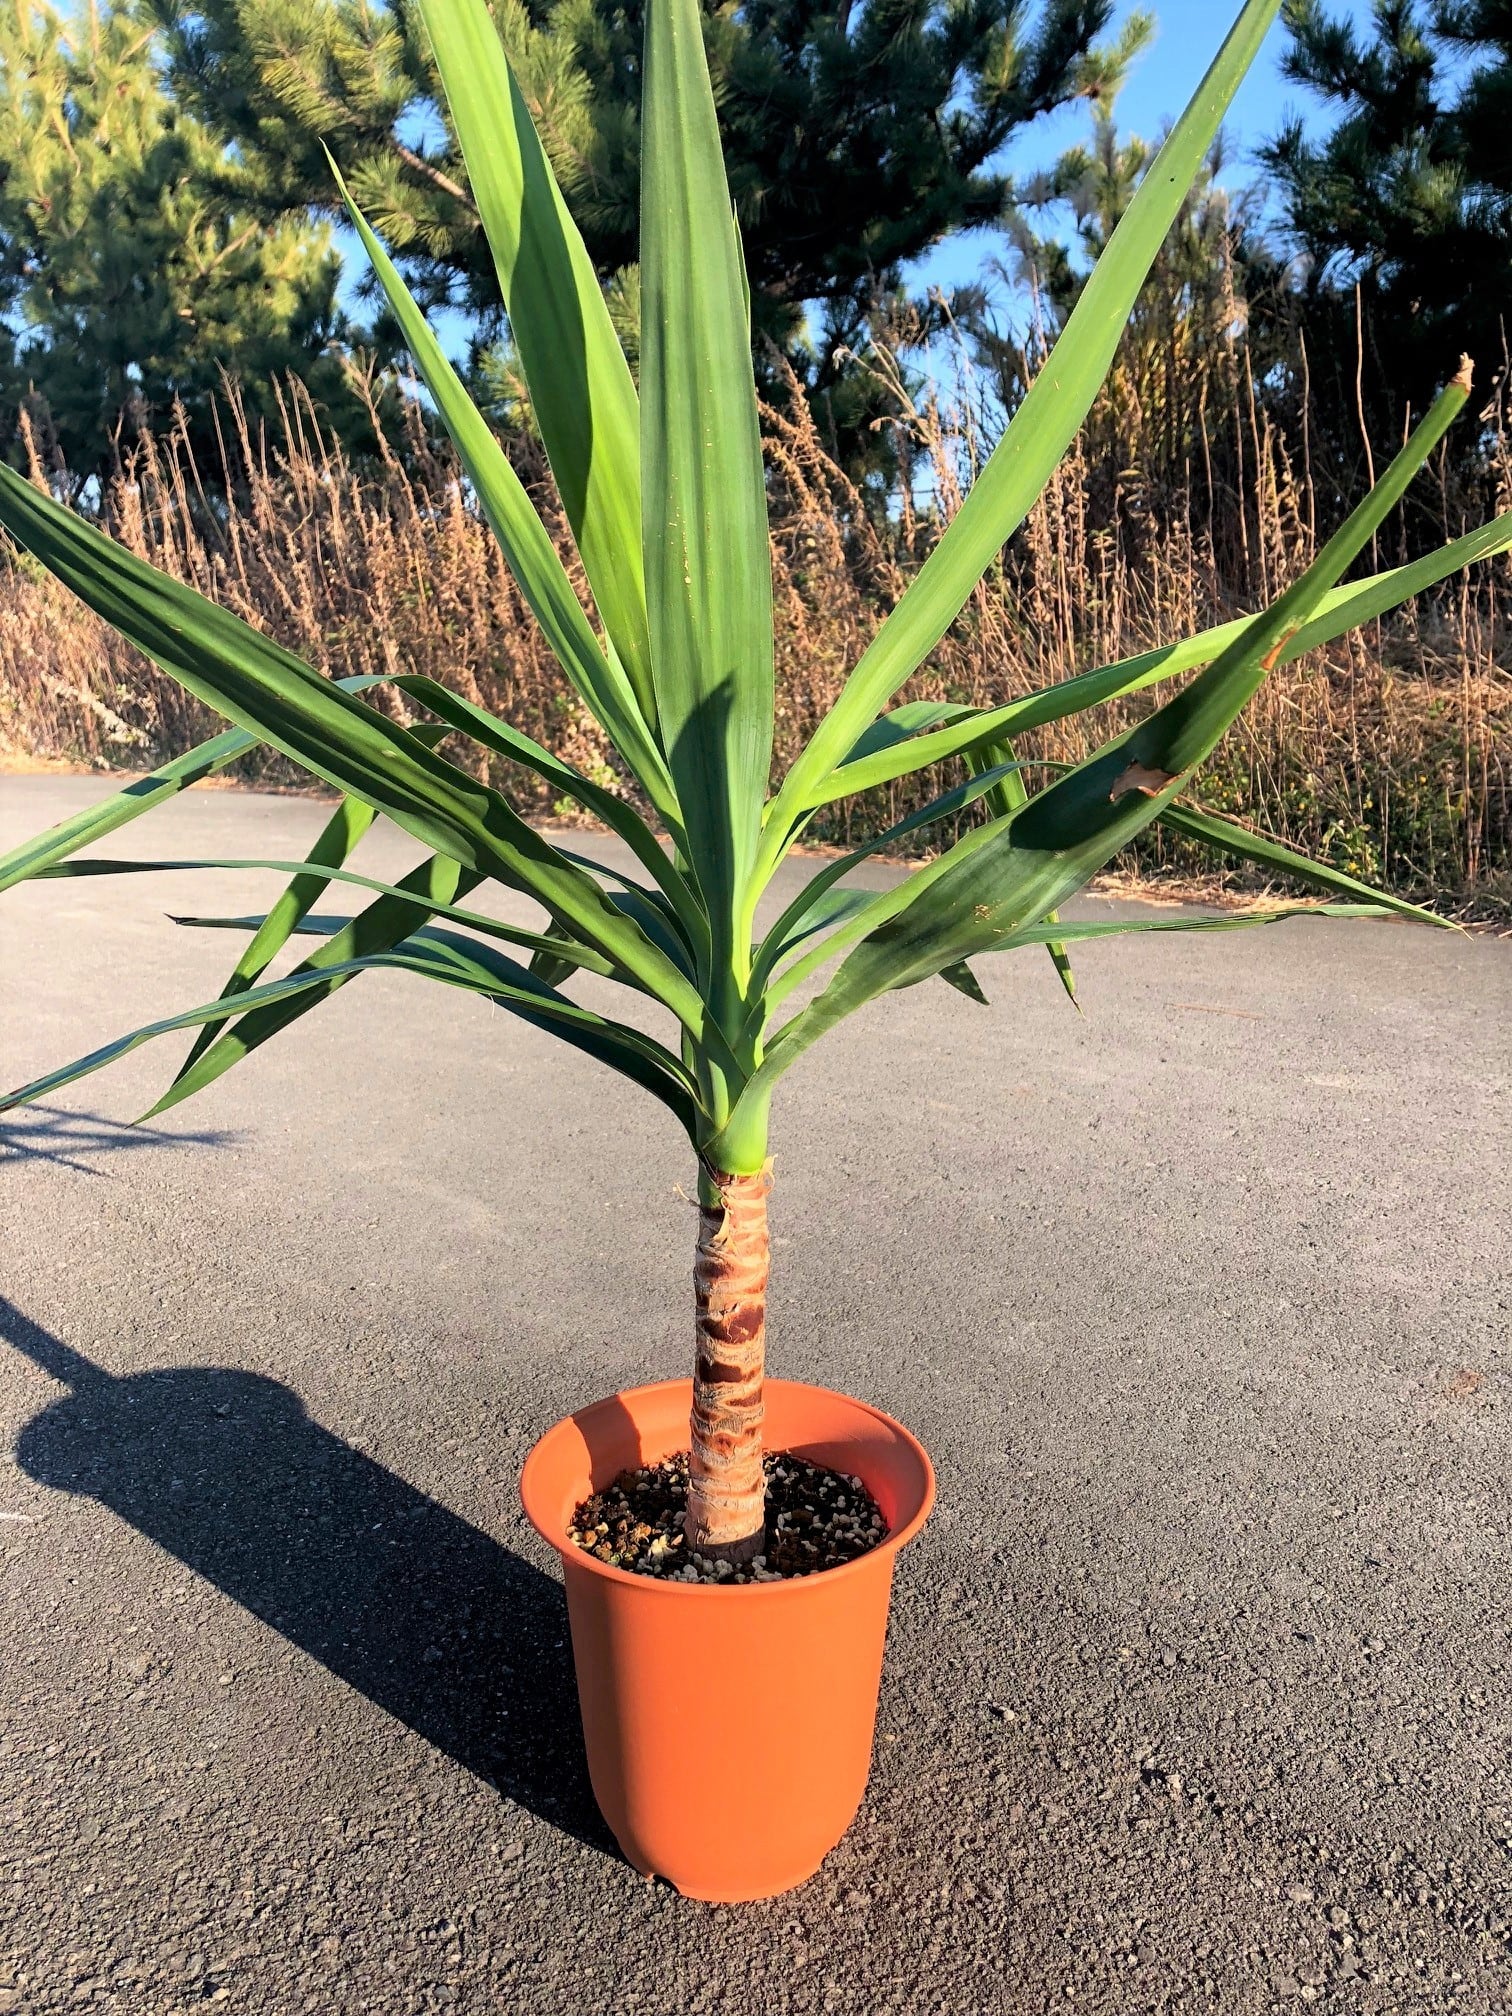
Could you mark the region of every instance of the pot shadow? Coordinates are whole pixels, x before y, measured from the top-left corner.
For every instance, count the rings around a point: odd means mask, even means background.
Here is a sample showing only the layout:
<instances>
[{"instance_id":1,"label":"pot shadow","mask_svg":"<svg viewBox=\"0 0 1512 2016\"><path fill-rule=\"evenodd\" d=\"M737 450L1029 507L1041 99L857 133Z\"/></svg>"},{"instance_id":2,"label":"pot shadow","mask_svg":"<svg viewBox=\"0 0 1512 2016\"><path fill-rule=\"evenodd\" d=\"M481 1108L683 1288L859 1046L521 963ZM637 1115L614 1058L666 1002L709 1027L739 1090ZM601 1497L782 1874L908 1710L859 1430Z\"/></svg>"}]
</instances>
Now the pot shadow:
<instances>
[{"instance_id":1,"label":"pot shadow","mask_svg":"<svg viewBox=\"0 0 1512 2016\"><path fill-rule=\"evenodd\" d=\"M310 1418L297 1392L275 1380L235 1369L183 1366L117 1378L0 1299L0 1339L72 1390L27 1423L15 1447L18 1466L41 1485L97 1500L352 1687L500 1793L593 1847L618 1853L591 1797L578 1714L561 1584Z\"/></svg>"}]
</instances>

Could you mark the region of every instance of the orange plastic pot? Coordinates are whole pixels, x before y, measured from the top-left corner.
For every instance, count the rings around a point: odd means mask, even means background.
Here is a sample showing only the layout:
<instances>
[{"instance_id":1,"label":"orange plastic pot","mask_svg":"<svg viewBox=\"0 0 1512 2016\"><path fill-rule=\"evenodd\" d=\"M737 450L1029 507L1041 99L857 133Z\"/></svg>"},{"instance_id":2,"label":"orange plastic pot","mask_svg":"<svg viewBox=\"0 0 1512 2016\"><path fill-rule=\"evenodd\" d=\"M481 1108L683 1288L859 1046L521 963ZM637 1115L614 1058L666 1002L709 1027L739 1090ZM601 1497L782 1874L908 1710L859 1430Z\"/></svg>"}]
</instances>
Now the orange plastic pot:
<instances>
[{"instance_id":1,"label":"orange plastic pot","mask_svg":"<svg viewBox=\"0 0 1512 2016\"><path fill-rule=\"evenodd\" d=\"M628 1860L644 1874L662 1875L689 1897L729 1903L775 1895L807 1879L841 1837L860 1806L870 1765L893 1568L898 1551L921 1527L933 1502L934 1475L924 1448L901 1424L862 1402L803 1384L772 1379L765 1387L767 1445L861 1477L881 1509L889 1535L874 1551L844 1566L784 1582L729 1587L662 1582L584 1556L565 1536L573 1509L627 1467L655 1462L688 1447L691 1384L683 1379L630 1390L558 1422L530 1451L521 1480L523 1507L539 1534L561 1553L588 1763L596 1800ZM738 1789L700 1763L700 1730L734 1737L740 1772Z\"/></svg>"}]
</instances>

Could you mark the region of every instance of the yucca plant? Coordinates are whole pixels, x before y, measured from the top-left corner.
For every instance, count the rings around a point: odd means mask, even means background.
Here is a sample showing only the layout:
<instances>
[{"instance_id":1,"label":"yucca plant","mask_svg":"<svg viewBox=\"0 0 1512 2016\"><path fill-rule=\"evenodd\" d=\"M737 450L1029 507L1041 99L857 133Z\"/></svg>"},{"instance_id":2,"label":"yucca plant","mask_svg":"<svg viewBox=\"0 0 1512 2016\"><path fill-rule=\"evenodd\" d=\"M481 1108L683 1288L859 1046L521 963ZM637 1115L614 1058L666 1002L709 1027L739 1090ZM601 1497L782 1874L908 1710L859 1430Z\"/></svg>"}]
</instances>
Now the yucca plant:
<instances>
[{"instance_id":1,"label":"yucca plant","mask_svg":"<svg viewBox=\"0 0 1512 2016\"><path fill-rule=\"evenodd\" d=\"M735 1558L760 1548L769 1117L777 1086L814 1042L877 995L938 976L980 1000L977 956L1046 947L1069 989L1068 944L1121 931L1240 929L1295 915L1431 917L1182 800L1195 772L1271 669L1512 543L1512 513L1410 565L1339 585L1466 400L1468 364L1440 395L1386 473L1301 576L1262 612L987 710L896 700L1022 520L1088 413L1149 266L1279 5L1250 0L1128 207L1058 341L959 512L861 656L831 712L772 791L774 691L769 548L744 266L723 167L697 0L650 0L645 53L639 389L482 0L420 0L490 241L531 403L592 592L597 625L585 614L550 536L376 237L348 195L348 209L488 519L568 680L618 749L657 823L485 710L426 678L391 680L431 721L404 727L364 702L360 681L333 682L186 587L157 574L10 471L0 471L0 523L86 603L234 726L0 862L0 886L34 877L217 866L290 872L288 888L253 930L219 1000L139 1029L11 1095L34 1101L163 1033L199 1032L155 1114L189 1097L362 972L393 968L476 993L637 1082L675 1117L697 1156L700 1190L688 1542ZM344 794L304 863L74 860L75 853L263 742ZM1057 922L1064 901L1151 822L1325 890L1334 901L1213 919ZM962 780L903 823L817 872L773 922L755 922L773 874L818 808L953 757ZM439 753L451 733L545 780L625 843L626 866L607 867L547 842L508 802ZM1020 763L1014 739L1031 728L1190 672L1138 726L1057 775ZM975 823L934 859L881 892L855 888L850 873L867 855L976 806ZM431 851L395 886L354 872L348 857L379 814ZM618 982L670 1018L667 1042L572 999L567 987L580 972ZM467 904L489 880L540 903L539 928L516 928ZM334 882L368 895L349 919L312 917L312 904ZM285 977L268 979L270 963L297 931L325 940Z\"/></svg>"}]
</instances>

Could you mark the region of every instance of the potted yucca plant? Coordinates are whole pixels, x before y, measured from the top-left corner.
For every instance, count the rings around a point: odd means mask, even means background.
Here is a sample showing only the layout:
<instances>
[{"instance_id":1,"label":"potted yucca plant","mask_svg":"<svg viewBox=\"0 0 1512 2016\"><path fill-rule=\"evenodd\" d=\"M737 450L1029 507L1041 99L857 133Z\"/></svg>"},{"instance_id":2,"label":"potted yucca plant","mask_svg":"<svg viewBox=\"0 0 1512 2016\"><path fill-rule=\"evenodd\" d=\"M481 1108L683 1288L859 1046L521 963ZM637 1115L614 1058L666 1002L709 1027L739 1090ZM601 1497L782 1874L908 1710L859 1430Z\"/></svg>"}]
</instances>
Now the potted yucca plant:
<instances>
[{"instance_id":1,"label":"potted yucca plant","mask_svg":"<svg viewBox=\"0 0 1512 2016\"><path fill-rule=\"evenodd\" d=\"M639 389L482 0L419 0L503 288L518 357L597 612L590 622L543 523L367 223L348 199L352 219L521 588L572 686L617 748L654 820L480 707L421 677L391 681L430 721L403 727L269 639L126 553L14 473L0 469L0 523L87 603L232 727L0 861L0 887L24 878L216 865L292 871L217 1001L142 1028L11 1095L32 1101L170 1030L198 1033L158 1112L190 1096L362 972L395 968L476 993L637 1082L685 1130L699 1178L693 1375L617 1396L562 1421L531 1453L522 1486L529 1517L563 1556L593 1786L629 1858L701 1897L736 1899L779 1891L810 1873L850 1821L866 1779L893 1560L927 1513L933 1483L926 1454L902 1427L863 1403L763 1376L770 1107L785 1074L835 1023L888 990L940 977L979 997L972 958L1047 945L1064 977L1068 942L1116 931L1245 928L1292 915L1424 917L1409 905L1181 801L1194 773L1271 669L1512 542L1512 513L1410 565L1339 586L1468 396L1468 364L1440 395L1389 469L1300 577L1260 613L988 710L893 701L951 624L1071 442L1098 390L1143 277L1279 4L1250 0L1138 190L1048 360L952 523L866 648L829 715L771 791L774 695L769 549L745 273L724 172L696 0L649 0L644 63ZM75 860L79 851L262 742L343 794L305 863ZM1333 901L1199 921L1058 923L1058 906L1154 822L1322 889ZM756 922L773 874L819 807L954 757L962 780L887 835L823 867L774 921ZM861 1536L841 1566L784 1579L764 1508L764 1450L826 1466L853 1495L838 1524ZM623 1472L683 1453L687 1471L672 1574L625 1566L575 1517ZM449 733L533 774L606 825L628 852L612 870L549 843L495 791L438 752ZM1137 727L1058 774L1021 767L1013 738L1036 726L1191 672ZM868 853L976 805L976 822L927 864L881 892L856 889L848 874ZM394 886L361 876L347 859L377 814L424 842L428 858ZM574 975L601 975L667 1018L667 1041L572 998ZM539 929L506 925L467 902L489 880L540 903ZM354 916L321 920L310 909L332 882L367 892ZM269 980L269 963L297 930L325 935L293 971Z\"/></svg>"}]
</instances>

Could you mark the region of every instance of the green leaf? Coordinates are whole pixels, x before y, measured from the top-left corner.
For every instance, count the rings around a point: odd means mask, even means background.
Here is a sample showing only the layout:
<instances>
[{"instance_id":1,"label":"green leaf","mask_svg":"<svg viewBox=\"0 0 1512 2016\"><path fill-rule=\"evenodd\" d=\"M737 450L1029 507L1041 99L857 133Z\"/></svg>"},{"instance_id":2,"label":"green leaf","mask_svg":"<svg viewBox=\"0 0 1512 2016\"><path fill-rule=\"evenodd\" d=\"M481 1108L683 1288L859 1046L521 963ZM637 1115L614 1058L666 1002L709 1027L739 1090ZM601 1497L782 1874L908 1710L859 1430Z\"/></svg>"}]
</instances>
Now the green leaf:
<instances>
[{"instance_id":1,"label":"green leaf","mask_svg":"<svg viewBox=\"0 0 1512 2016\"><path fill-rule=\"evenodd\" d=\"M248 947L239 958L221 994L222 1000L247 991L255 984L326 886L323 877L298 874L264 919ZM315 866L341 868L376 816L371 807L345 796L311 849L306 861ZM178 1075L187 1070L214 1040L214 1026L206 1025L196 1038ZM83 864L87 871L97 870L100 863Z\"/></svg>"},{"instance_id":2,"label":"green leaf","mask_svg":"<svg viewBox=\"0 0 1512 2016\"><path fill-rule=\"evenodd\" d=\"M44 870L105 836L204 778L223 769L259 744L256 737L238 729L229 729L180 756L0 856L0 891L41 874Z\"/></svg>"},{"instance_id":3,"label":"green leaf","mask_svg":"<svg viewBox=\"0 0 1512 2016\"><path fill-rule=\"evenodd\" d=\"M822 993L777 1033L741 1099L761 1111L777 1076L826 1030L879 993L925 978L960 959L1028 940L1014 935L1032 931L1058 943L1083 934L1040 921L1167 807L1273 667L1285 643L1315 614L1318 602L1371 537L1463 406L1469 387L1467 370L1442 392L1382 478L1299 578L1201 673L1148 718L1060 778L1021 809L976 830L836 934L836 940L861 938Z\"/></svg>"},{"instance_id":4,"label":"green leaf","mask_svg":"<svg viewBox=\"0 0 1512 2016\"><path fill-rule=\"evenodd\" d=\"M224 1021L246 1008L281 1002L313 986L322 984L322 977L296 973L252 989L235 1000L223 999L144 1025L86 1055L20 1087L0 1098L0 1112L36 1101L108 1065L144 1043L162 1035ZM348 962L342 974L367 969L369 961ZM177 1103L171 1098L160 1104Z\"/></svg>"},{"instance_id":5,"label":"green leaf","mask_svg":"<svg viewBox=\"0 0 1512 2016\"><path fill-rule=\"evenodd\" d=\"M1285 875L1334 892L1365 899L1381 909L1412 920L1451 929L1460 927L1430 911L1368 884L1328 864L1309 859L1268 836L1255 833L1227 818L1174 802L1158 814L1156 823L1220 852L1256 863L1276 874Z\"/></svg>"},{"instance_id":6,"label":"green leaf","mask_svg":"<svg viewBox=\"0 0 1512 2016\"><path fill-rule=\"evenodd\" d=\"M472 740L528 768L561 794L573 798L623 840L651 875L665 896L674 922L682 931L689 956L707 959L709 931L697 897L632 807L583 775L505 721L432 680L418 675L397 675L392 682ZM562 859L575 859L564 851Z\"/></svg>"},{"instance_id":7,"label":"green leaf","mask_svg":"<svg viewBox=\"0 0 1512 2016\"><path fill-rule=\"evenodd\" d=\"M846 889L827 885L823 888L803 892L808 901L794 903L773 928L760 948L759 967L763 973L778 966L781 960L818 934L855 916L874 900L875 891L861 888ZM846 859L846 868L854 865L854 859Z\"/></svg>"},{"instance_id":8,"label":"green leaf","mask_svg":"<svg viewBox=\"0 0 1512 2016\"><path fill-rule=\"evenodd\" d=\"M939 977L974 1002L985 1007L990 1005L982 986L968 963L963 960L941 968Z\"/></svg>"},{"instance_id":9,"label":"green leaf","mask_svg":"<svg viewBox=\"0 0 1512 2016\"><path fill-rule=\"evenodd\" d=\"M432 856L402 877L393 894L380 896L286 977L312 976L310 988L244 1013L231 1029L224 1032L141 1118L152 1119L207 1086L257 1048L324 1001L375 956L390 951L419 928L436 905L444 906L474 890L485 878L445 856Z\"/></svg>"},{"instance_id":10,"label":"green leaf","mask_svg":"<svg viewBox=\"0 0 1512 2016\"><path fill-rule=\"evenodd\" d=\"M914 707L939 707L943 703L910 703L878 719L875 738L862 737L860 756L841 765L811 794L805 812L977 748L1129 695L1210 662L1244 636L1253 618L1244 617L1077 676L993 709L943 708L937 718L950 723L929 733L914 733L915 728L932 726ZM1282 666L1374 619L1464 568L1512 548L1512 511L1413 562L1337 588L1319 600L1318 612L1284 643L1275 663Z\"/></svg>"},{"instance_id":11,"label":"green leaf","mask_svg":"<svg viewBox=\"0 0 1512 2016\"><path fill-rule=\"evenodd\" d=\"M594 880L567 862L495 792L460 773L397 724L375 712L233 615L151 568L0 465L0 523L83 600L187 689L337 788L381 809L421 842L536 898L574 936L594 946L670 1008L697 1039L705 1031L705 1006L688 979L606 898Z\"/></svg>"},{"instance_id":12,"label":"green leaf","mask_svg":"<svg viewBox=\"0 0 1512 2016\"><path fill-rule=\"evenodd\" d=\"M1193 919L1137 919L1115 923L1064 923L1026 927L1003 937L991 950L1007 952L1057 941L1074 941L1159 932L1214 932L1246 929L1308 916L1332 920L1384 919L1390 914L1383 904L1299 904L1230 916ZM799 1016L788 1024L749 1083L729 1123L732 1130L749 1126L753 1115L766 1113L776 1081L824 1031ZM718 1131L704 1144L703 1153L716 1158L722 1153L722 1137ZM894 990L913 985L930 976L917 972L889 983Z\"/></svg>"},{"instance_id":13,"label":"green leaf","mask_svg":"<svg viewBox=\"0 0 1512 2016\"><path fill-rule=\"evenodd\" d=\"M1029 794L1023 780L1021 767L1016 762L1013 744L1004 738L967 752L966 763L972 775L981 777L989 768L1000 767L1006 771L1001 780L986 793L986 808L995 818L1009 818L1027 804ZM1063 942L1052 941L1046 946L1054 968L1073 1007L1078 1007L1074 975ZM1050 912L1045 921L1053 926L1057 921L1056 913Z\"/></svg>"},{"instance_id":14,"label":"green leaf","mask_svg":"<svg viewBox=\"0 0 1512 2016\"><path fill-rule=\"evenodd\" d=\"M238 916L208 916L170 913L165 913L174 925L184 928L255 933L265 923L268 913L249 913ZM327 938L350 926L354 918L311 911L297 921L290 933L291 937L309 936Z\"/></svg>"},{"instance_id":15,"label":"green leaf","mask_svg":"<svg viewBox=\"0 0 1512 2016\"><path fill-rule=\"evenodd\" d=\"M491 248L531 403L599 611L649 726L656 722L641 557L640 437L635 387L589 255L571 218L483 0L419 0L479 213Z\"/></svg>"},{"instance_id":16,"label":"green leaf","mask_svg":"<svg viewBox=\"0 0 1512 2016\"><path fill-rule=\"evenodd\" d=\"M574 964L609 978L615 974L609 958L576 942L510 925L485 914L441 901L431 894L417 892L412 899L399 887L320 860L313 851L304 864L267 858L218 857L123 860L94 858L62 864L44 872L43 879L76 879L111 875L209 870L266 871L294 875L292 887L263 921L268 926L258 972L263 970L329 881L374 891L410 908L412 928L421 920L416 913L444 916L487 935L532 951L555 952L559 946L572 953ZM228 987L222 999L246 989ZM287 899L297 891L295 904Z\"/></svg>"},{"instance_id":17,"label":"green leaf","mask_svg":"<svg viewBox=\"0 0 1512 2016\"><path fill-rule=\"evenodd\" d=\"M426 926L384 960L417 965L422 950L433 976L471 987L544 1032L556 1036L642 1085L671 1108L695 1144L698 1136L698 1095L696 1083L684 1063L663 1045L634 1027L606 1019L570 1000L495 949L443 930Z\"/></svg>"},{"instance_id":18,"label":"green leaf","mask_svg":"<svg viewBox=\"0 0 1512 2016\"><path fill-rule=\"evenodd\" d=\"M1049 943L1052 932L1072 942L1156 932L1217 932L1250 928L1301 918L1313 917L1334 920L1379 920L1390 916L1389 906L1379 902L1332 904L1295 904L1228 915L1193 918L1132 919L1118 922L1061 923L1028 927L1007 935L993 950L1006 952Z\"/></svg>"},{"instance_id":19,"label":"green leaf","mask_svg":"<svg viewBox=\"0 0 1512 2016\"><path fill-rule=\"evenodd\" d=\"M829 923L848 920L876 898L875 891L849 891L844 904L832 903L828 893L859 863L928 825L955 814L987 794L1003 773L998 767L969 779L919 808L867 842L815 872L776 921L760 945L753 973L753 990L765 992L756 1012L765 1014L839 948L828 945L819 948L769 986L769 978L785 955ZM807 921L817 913L817 923Z\"/></svg>"},{"instance_id":20,"label":"green leaf","mask_svg":"<svg viewBox=\"0 0 1512 2016\"><path fill-rule=\"evenodd\" d=\"M659 721L687 830L690 858L709 911L716 975L729 964L742 981L750 941L736 930L736 913L753 861L769 770L773 723L771 569L760 439L739 256L696 0L650 0L647 17L643 117L641 409L645 580Z\"/></svg>"},{"instance_id":21,"label":"green leaf","mask_svg":"<svg viewBox=\"0 0 1512 2016\"><path fill-rule=\"evenodd\" d=\"M778 841L860 735L944 635L984 573L1031 507L1073 439L1105 379L1128 315L1171 224L1185 201L1235 91L1275 18L1280 0L1248 0L1201 84L1141 180L1044 365L945 533L867 647L835 705L785 778L771 823ZM763 865L780 858L775 845L763 853Z\"/></svg>"},{"instance_id":22,"label":"green leaf","mask_svg":"<svg viewBox=\"0 0 1512 2016\"><path fill-rule=\"evenodd\" d=\"M679 825L675 793L664 760L647 727L641 704L616 655L605 656L548 532L503 449L474 404L395 267L354 202L333 160L330 164L345 205L393 309L407 347L431 393L512 572L545 637L584 702L611 737L660 814L675 831Z\"/></svg>"},{"instance_id":23,"label":"green leaf","mask_svg":"<svg viewBox=\"0 0 1512 2016\"><path fill-rule=\"evenodd\" d=\"M846 756L846 763L857 762L907 740L922 731L947 722L952 722L973 711L957 703L938 701L915 701L906 703L876 718L858 738Z\"/></svg>"},{"instance_id":24,"label":"green leaf","mask_svg":"<svg viewBox=\"0 0 1512 2016\"><path fill-rule=\"evenodd\" d=\"M606 891L608 900L635 920L646 935L693 979L697 973L696 961L686 942L676 915L661 890L646 887L613 866L563 847L557 850L566 859L613 886Z\"/></svg>"},{"instance_id":25,"label":"green leaf","mask_svg":"<svg viewBox=\"0 0 1512 2016\"><path fill-rule=\"evenodd\" d=\"M486 949L465 940L450 941L450 934L435 933L386 953L349 961L320 974L302 971L252 989L235 1001L222 1000L149 1023L0 1098L0 1111L37 1101L104 1067L158 1036L226 1020L241 1008L260 1009L281 1005L313 989L373 968L410 971L480 994L604 1062L655 1093L677 1116L692 1139L695 1129L694 1099L687 1072L676 1057L639 1032L597 1016L562 997L511 962L482 957ZM159 1103L156 1112L177 1101L172 1096Z\"/></svg>"},{"instance_id":26,"label":"green leaf","mask_svg":"<svg viewBox=\"0 0 1512 2016\"><path fill-rule=\"evenodd\" d=\"M612 646L607 655L593 632L551 538L500 444L478 411L402 280L358 208L332 159L330 166L350 215L393 308L408 347L436 403L514 575L549 642L583 700L611 736L664 818L676 824L676 804L664 758L650 735L639 700Z\"/></svg>"}]
</instances>

